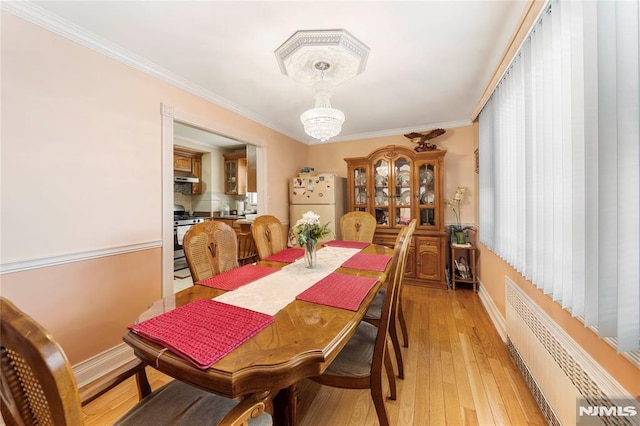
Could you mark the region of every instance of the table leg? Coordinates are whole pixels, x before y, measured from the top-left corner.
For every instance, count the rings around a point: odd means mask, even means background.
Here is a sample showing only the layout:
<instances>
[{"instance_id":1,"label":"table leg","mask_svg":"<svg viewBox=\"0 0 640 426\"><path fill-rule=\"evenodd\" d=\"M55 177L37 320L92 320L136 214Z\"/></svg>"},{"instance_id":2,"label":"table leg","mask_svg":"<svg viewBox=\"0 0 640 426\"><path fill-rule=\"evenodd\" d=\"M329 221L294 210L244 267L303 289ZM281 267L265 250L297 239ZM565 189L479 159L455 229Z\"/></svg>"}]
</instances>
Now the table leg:
<instances>
[{"instance_id":1,"label":"table leg","mask_svg":"<svg viewBox=\"0 0 640 426\"><path fill-rule=\"evenodd\" d=\"M297 422L297 398L298 400L297 383L287 388L280 391L274 399L274 425L279 426L296 426Z\"/></svg>"},{"instance_id":2,"label":"table leg","mask_svg":"<svg viewBox=\"0 0 640 426\"><path fill-rule=\"evenodd\" d=\"M298 400L297 384L294 384L287 389L288 397L288 408L289 426L297 426L297 406Z\"/></svg>"}]
</instances>

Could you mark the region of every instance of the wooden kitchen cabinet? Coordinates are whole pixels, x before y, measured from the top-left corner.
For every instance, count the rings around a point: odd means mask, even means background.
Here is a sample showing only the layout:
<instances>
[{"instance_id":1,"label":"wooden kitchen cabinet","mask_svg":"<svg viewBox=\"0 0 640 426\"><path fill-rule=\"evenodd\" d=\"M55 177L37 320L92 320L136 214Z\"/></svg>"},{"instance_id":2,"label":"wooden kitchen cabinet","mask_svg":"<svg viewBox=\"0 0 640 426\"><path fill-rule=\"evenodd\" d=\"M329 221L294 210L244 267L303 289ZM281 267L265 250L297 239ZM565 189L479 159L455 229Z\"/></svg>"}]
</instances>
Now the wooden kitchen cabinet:
<instances>
[{"instance_id":1,"label":"wooden kitchen cabinet","mask_svg":"<svg viewBox=\"0 0 640 426\"><path fill-rule=\"evenodd\" d=\"M183 155L174 151L174 171L178 171L190 173L192 172L192 158Z\"/></svg>"},{"instance_id":2,"label":"wooden kitchen cabinet","mask_svg":"<svg viewBox=\"0 0 640 426\"><path fill-rule=\"evenodd\" d=\"M409 284L428 285L440 288L446 288L445 275L447 233L444 224L444 157L447 151L437 150L418 153L407 147L391 145L373 151L366 157L346 158L348 172L348 211L366 211L375 216L377 221L374 243L392 247L399 230L413 219L417 219L417 225L410 247L404 277Z\"/></svg>"},{"instance_id":3,"label":"wooden kitchen cabinet","mask_svg":"<svg viewBox=\"0 0 640 426\"><path fill-rule=\"evenodd\" d=\"M232 153L227 153L223 154L224 162L224 193L228 195L245 195L247 186L247 163L246 152L236 152Z\"/></svg>"},{"instance_id":4,"label":"wooden kitchen cabinet","mask_svg":"<svg viewBox=\"0 0 640 426\"><path fill-rule=\"evenodd\" d=\"M199 183L192 183L192 194L201 194L203 186L202 183L202 159L200 155L196 157L192 158L192 173L199 178Z\"/></svg>"},{"instance_id":5,"label":"wooden kitchen cabinet","mask_svg":"<svg viewBox=\"0 0 640 426\"><path fill-rule=\"evenodd\" d=\"M202 153L182 148L174 148L174 172L185 173L195 176L199 179L199 183L188 183L191 187L190 194L195 194L193 195L201 194L203 189L202 178Z\"/></svg>"},{"instance_id":6,"label":"wooden kitchen cabinet","mask_svg":"<svg viewBox=\"0 0 640 426\"><path fill-rule=\"evenodd\" d=\"M240 228L240 224L235 223L237 222L239 218L237 217L232 218L220 217L216 217L211 220L223 222L234 229L236 233L240 232L241 226Z\"/></svg>"}]
</instances>

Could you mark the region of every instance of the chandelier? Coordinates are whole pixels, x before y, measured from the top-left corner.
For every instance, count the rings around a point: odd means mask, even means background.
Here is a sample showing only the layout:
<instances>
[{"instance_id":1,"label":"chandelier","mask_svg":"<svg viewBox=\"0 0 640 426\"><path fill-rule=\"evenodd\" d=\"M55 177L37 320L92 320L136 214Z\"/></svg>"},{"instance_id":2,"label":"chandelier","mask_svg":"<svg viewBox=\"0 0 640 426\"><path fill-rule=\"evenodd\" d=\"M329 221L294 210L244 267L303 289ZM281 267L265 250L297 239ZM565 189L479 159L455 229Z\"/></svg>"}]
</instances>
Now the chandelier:
<instances>
[{"instance_id":1,"label":"chandelier","mask_svg":"<svg viewBox=\"0 0 640 426\"><path fill-rule=\"evenodd\" d=\"M364 71L369 51L369 48L345 30L316 30L310 31L302 30L296 32L282 45L275 52L282 73L299 82L313 87L315 91L315 107L302 113L300 119L304 126L305 132L310 136L323 142L340 134L345 118L344 112L331 107L330 98L332 88L354 77Z\"/></svg>"},{"instance_id":2,"label":"chandelier","mask_svg":"<svg viewBox=\"0 0 640 426\"><path fill-rule=\"evenodd\" d=\"M341 132L345 117L343 112L337 109L332 108L330 102L330 84L323 79L324 72L332 67L327 62L319 61L314 66L321 74L320 80L314 84L315 96L315 107L306 111L300 115L300 119L304 126L305 132L310 136L323 142L337 135Z\"/></svg>"}]
</instances>

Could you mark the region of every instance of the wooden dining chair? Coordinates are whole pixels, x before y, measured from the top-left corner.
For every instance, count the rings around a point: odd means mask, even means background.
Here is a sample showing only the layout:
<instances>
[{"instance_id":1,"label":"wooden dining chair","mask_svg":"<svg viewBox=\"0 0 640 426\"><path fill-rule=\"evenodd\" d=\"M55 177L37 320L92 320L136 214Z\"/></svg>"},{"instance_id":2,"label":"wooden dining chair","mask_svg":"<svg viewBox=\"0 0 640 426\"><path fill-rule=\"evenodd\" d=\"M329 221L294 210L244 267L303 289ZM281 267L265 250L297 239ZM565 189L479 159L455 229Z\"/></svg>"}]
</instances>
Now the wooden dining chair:
<instances>
[{"instance_id":1,"label":"wooden dining chair","mask_svg":"<svg viewBox=\"0 0 640 426\"><path fill-rule=\"evenodd\" d=\"M183 241L183 247L188 266L194 283L232 269L238 267L238 245L236 232L228 225L220 221L207 221L192 226L185 235Z\"/></svg>"},{"instance_id":2,"label":"wooden dining chair","mask_svg":"<svg viewBox=\"0 0 640 426\"><path fill-rule=\"evenodd\" d=\"M395 382L387 348L388 331L395 297L395 293L400 281L401 262L409 248L409 239L405 238L406 226L400 230L399 244L395 247L388 278L386 297L383 305L381 318L377 327L364 321L359 324L355 332L345 346L321 376L313 377L312 380L326 386L349 389L370 389L380 426L389 426L389 421L385 406L382 385L383 370L386 370L391 394L390 398L395 400Z\"/></svg>"},{"instance_id":3,"label":"wooden dining chair","mask_svg":"<svg viewBox=\"0 0 640 426\"><path fill-rule=\"evenodd\" d=\"M352 211L343 215L340 219L341 239L349 241L356 241L372 243L376 227L376 217L367 212L357 211Z\"/></svg>"},{"instance_id":4,"label":"wooden dining chair","mask_svg":"<svg viewBox=\"0 0 640 426\"><path fill-rule=\"evenodd\" d=\"M400 347L399 338L397 330L396 319L400 324L405 342L408 346L408 335L402 305L402 293L404 274L408 256L408 248L401 261L398 288L396 292L396 301L393 305L392 318L389 327L389 334L394 350L398 371L398 377L403 380L404 376L403 359ZM380 288L364 317L364 321L376 326L379 324L382 312L382 308L386 297L387 292L387 288ZM416 226L417 220L413 219L408 225L404 227L408 247ZM399 244L400 233L398 235L394 247Z\"/></svg>"},{"instance_id":5,"label":"wooden dining chair","mask_svg":"<svg viewBox=\"0 0 640 426\"><path fill-rule=\"evenodd\" d=\"M251 232L246 232L237 234L238 246L238 262L240 266L256 262L258 257L256 247Z\"/></svg>"},{"instance_id":6,"label":"wooden dining chair","mask_svg":"<svg viewBox=\"0 0 640 426\"><path fill-rule=\"evenodd\" d=\"M0 297L0 320L2 339L0 346L0 369L1 373L0 404L3 419L9 425L44 425L63 426L84 424L81 404L77 386L70 363L62 349L47 330L5 298ZM241 402L212 394L175 380L152 392L149 385L143 364L139 364L135 369L141 400L115 424L120 425L139 425L144 424L169 425L217 424L226 426L237 425L272 425L272 417L265 410L272 412L272 407L254 399L246 399Z\"/></svg>"},{"instance_id":7,"label":"wooden dining chair","mask_svg":"<svg viewBox=\"0 0 640 426\"><path fill-rule=\"evenodd\" d=\"M256 247L259 259L264 259L287 248L287 237L282 222L274 216L268 215L261 215L256 218L252 224L251 230Z\"/></svg>"}]
</instances>

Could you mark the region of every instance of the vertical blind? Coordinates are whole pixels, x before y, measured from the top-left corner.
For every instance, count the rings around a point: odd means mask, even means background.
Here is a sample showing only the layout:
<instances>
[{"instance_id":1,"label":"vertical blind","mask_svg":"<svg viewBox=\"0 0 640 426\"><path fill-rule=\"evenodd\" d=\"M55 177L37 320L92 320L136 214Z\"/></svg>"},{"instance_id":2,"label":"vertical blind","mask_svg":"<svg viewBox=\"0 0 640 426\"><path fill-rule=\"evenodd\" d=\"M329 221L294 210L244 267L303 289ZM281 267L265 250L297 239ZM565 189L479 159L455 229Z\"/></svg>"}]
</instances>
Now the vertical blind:
<instances>
[{"instance_id":1,"label":"vertical blind","mask_svg":"<svg viewBox=\"0 0 640 426\"><path fill-rule=\"evenodd\" d=\"M479 116L480 189L479 205L480 239L484 244L588 326L596 326L601 337L615 338L619 352L640 350L640 72L640 9L638 0L607 2L555 1L545 10Z\"/></svg>"}]
</instances>

